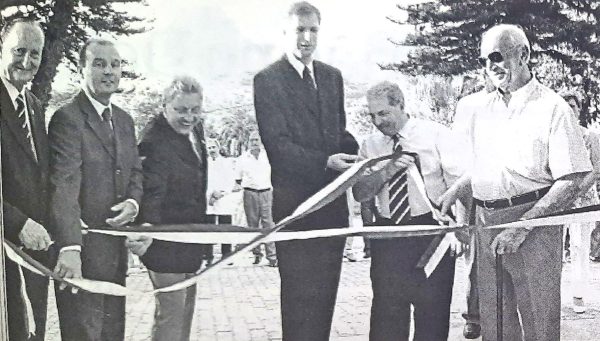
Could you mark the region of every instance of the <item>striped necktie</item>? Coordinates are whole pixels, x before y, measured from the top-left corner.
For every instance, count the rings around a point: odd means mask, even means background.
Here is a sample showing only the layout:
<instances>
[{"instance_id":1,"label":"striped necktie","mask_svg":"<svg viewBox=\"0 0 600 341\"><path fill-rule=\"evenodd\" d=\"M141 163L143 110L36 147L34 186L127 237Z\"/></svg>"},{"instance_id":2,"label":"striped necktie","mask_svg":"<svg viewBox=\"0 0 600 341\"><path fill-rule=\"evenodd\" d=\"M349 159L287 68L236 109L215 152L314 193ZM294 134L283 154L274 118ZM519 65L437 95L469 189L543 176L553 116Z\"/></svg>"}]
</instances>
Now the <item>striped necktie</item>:
<instances>
[{"instance_id":1,"label":"striped necktie","mask_svg":"<svg viewBox=\"0 0 600 341\"><path fill-rule=\"evenodd\" d=\"M31 127L27 119L27 112L24 98L22 94L19 94L16 99L16 111L18 115L18 121L20 125L23 130L23 134L24 134L31 147L33 154L37 161L37 156L34 142L32 134Z\"/></svg>"},{"instance_id":2,"label":"striped necktie","mask_svg":"<svg viewBox=\"0 0 600 341\"><path fill-rule=\"evenodd\" d=\"M388 182L389 196L389 203L390 219L396 224L406 223L410 217L410 209L408 197L408 192L407 169L403 169L394 174ZM398 133L392 137L394 144L394 151L399 148L401 149L400 142L400 137Z\"/></svg>"},{"instance_id":3,"label":"striped necktie","mask_svg":"<svg viewBox=\"0 0 600 341\"><path fill-rule=\"evenodd\" d=\"M102 118L103 124L108 135L111 141L114 139L114 132L112 122L112 114L109 108L108 107L103 110L102 114Z\"/></svg>"}]
</instances>

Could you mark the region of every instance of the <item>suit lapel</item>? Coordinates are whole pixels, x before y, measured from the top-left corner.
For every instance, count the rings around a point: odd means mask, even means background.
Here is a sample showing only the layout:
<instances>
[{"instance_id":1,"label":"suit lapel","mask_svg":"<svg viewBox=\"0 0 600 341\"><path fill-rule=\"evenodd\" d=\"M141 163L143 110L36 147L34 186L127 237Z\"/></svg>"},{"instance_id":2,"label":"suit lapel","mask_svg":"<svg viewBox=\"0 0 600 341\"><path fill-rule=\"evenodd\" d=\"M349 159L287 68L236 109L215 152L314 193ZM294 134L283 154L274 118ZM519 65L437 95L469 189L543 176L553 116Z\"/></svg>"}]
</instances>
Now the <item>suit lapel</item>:
<instances>
[{"instance_id":1,"label":"suit lapel","mask_svg":"<svg viewBox=\"0 0 600 341\"><path fill-rule=\"evenodd\" d=\"M45 117L40 107L36 103L31 92L27 90L25 93L27 100L28 109L30 121L36 152L38 162L43 172L46 172L48 168L48 142L45 124Z\"/></svg>"},{"instance_id":2,"label":"suit lapel","mask_svg":"<svg viewBox=\"0 0 600 341\"><path fill-rule=\"evenodd\" d=\"M332 101L333 97L337 95L330 90L337 88L335 83L334 85L334 80L330 73L327 73L320 63L320 62L314 60L314 66L315 80L317 84L318 92L318 104L320 107L320 119L322 132L324 137L328 138L337 134L336 129L338 125L339 116L337 112L331 112L329 105Z\"/></svg>"},{"instance_id":3,"label":"suit lapel","mask_svg":"<svg viewBox=\"0 0 600 341\"><path fill-rule=\"evenodd\" d=\"M100 141L105 150L115 159L115 151L113 147L113 142L105 130L99 114L98 114L85 93L81 91L78 96L78 101L80 108L86 115L86 122L96 136Z\"/></svg>"},{"instance_id":4,"label":"suit lapel","mask_svg":"<svg viewBox=\"0 0 600 341\"><path fill-rule=\"evenodd\" d=\"M25 154L29 157L35 162L36 162L35 156L31 147L31 145L26 136L19 120L12 101L2 81L0 81L1 92L2 109L2 114L3 118L7 123L7 125Z\"/></svg>"},{"instance_id":5,"label":"suit lapel","mask_svg":"<svg viewBox=\"0 0 600 341\"><path fill-rule=\"evenodd\" d=\"M284 81L282 82L288 94L288 98L291 98L298 106L306 108L313 116L313 117L318 119L319 115L317 104L311 99L312 95L303 80L295 69L288 60L286 56L284 56L281 61L283 72Z\"/></svg>"}]
</instances>

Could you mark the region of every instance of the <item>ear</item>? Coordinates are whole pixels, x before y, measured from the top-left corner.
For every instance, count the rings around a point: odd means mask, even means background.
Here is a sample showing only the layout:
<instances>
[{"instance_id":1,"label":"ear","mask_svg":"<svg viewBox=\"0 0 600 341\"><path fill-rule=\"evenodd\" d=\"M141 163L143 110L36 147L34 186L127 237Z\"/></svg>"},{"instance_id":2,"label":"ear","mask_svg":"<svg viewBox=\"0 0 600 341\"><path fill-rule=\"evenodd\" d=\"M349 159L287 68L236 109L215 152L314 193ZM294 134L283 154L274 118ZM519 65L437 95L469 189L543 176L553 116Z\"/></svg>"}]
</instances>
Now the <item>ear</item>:
<instances>
[{"instance_id":1,"label":"ear","mask_svg":"<svg viewBox=\"0 0 600 341\"><path fill-rule=\"evenodd\" d=\"M529 63L530 59L530 52L528 48L524 46L521 48L520 59L520 60L524 62L525 64Z\"/></svg>"}]
</instances>

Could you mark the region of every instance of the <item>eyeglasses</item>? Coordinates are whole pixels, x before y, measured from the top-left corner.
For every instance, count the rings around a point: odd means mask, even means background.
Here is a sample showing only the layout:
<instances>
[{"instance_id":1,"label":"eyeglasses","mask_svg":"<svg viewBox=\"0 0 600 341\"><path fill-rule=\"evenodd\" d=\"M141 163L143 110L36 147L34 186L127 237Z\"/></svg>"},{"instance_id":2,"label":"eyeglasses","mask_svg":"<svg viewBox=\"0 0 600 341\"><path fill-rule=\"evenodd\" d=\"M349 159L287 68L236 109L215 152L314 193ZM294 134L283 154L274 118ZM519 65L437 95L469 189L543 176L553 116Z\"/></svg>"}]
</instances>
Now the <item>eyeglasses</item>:
<instances>
[{"instance_id":1,"label":"eyeglasses","mask_svg":"<svg viewBox=\"0 0 600 341\"><path fill-rule=\"evenodd\" d=\"M480 64L484 67L488 66L487 65L487 60L488 60L493 63L500 63L504 61L504 58L501 53L496 51L491 53L487 57L479 57L478 60Z\"/></svg>"}]
</instances>

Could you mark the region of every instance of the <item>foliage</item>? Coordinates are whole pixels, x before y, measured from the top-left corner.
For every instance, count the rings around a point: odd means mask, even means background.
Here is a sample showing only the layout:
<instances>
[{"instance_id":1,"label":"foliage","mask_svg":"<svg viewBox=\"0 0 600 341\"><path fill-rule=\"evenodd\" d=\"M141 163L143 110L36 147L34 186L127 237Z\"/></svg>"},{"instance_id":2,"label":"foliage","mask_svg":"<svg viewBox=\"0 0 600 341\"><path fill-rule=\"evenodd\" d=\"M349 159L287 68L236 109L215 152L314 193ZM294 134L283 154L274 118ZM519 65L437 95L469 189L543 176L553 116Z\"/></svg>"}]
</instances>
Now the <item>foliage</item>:
<instances>
[{"instance_id":1,"label":"foliage","mask_svg":"<svg viewBox=\"0 0 600 341\"><path fill-rule=\"evenodd\" d=\"M45 44L40 68L33 82L32 89L46 108L51 96L52 83L57 73L58 66L66 60L70 63L70 69L75 72L78 59L78 52L83 42L87 40L92 32L97 34L103 32L119 35L129 35L143 32L147 29L142 26L137 28L134 24L142 24L144 19L116 9L116 3L125 3L144 4L143 0L3 0L0 4L0 21L5 21L15 18L23 17L32 18L41 22L45 33ZM125 71L131 74L130 70Z\"/></svg>"},{"instance_id":2,"label":"foliage","mask_svg":"<svg viewBox=\"0 0 600 341\"><path fill-rule=\"evenodd\" d=\"M600 45L598 39L600 32L600 2L592 0L496 0L486 1L464 0L441 0L415 5L398 5L399 9L408 13L406 20L389 19L395 23L413 25L414 31L403 42L394 42L411 49L407 60L382 65L383 69L395 70L414 75L426 74L449 75L459 75L472 72L478 68L477 59L481 34L487 29L499 23L508 23L522 26L532 44L532 63L542 67L540 61L551 61L561 66L562 73L554 74L553 78L569 78L576 77L581 79L580 83L574 84L583 95L583 111L587 114L583 121L589 122L597 117L600 111L599 70L597 60L600 56ZM548 73L547 81L555 83Z\"/></svg>"}]
</instances>

